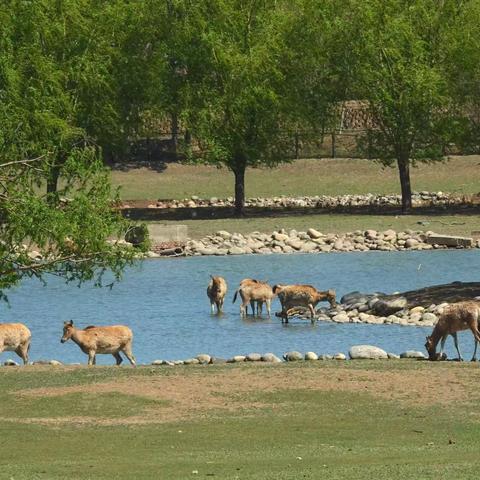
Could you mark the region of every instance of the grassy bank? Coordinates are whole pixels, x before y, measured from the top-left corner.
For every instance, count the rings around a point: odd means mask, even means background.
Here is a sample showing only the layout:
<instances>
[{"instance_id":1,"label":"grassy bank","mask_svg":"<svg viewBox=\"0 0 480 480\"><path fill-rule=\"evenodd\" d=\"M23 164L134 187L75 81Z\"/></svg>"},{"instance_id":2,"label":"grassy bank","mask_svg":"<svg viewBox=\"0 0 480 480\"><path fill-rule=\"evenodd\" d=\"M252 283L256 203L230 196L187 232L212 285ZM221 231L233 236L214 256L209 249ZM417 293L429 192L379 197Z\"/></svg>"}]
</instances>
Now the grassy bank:
<instances>
[{"instance_id":1,"label":"grassy bank","mask_svg":"<svg viewBox=\"0 0 480 480\"><path fill-rule=\"evenodd\" d=\"M383 168L375 161L356 159L311 159L301 160L273 169L248 169L246 173L246 195L268 197L282 195L292 196L313 195L327 195L377 193L399 193L400 189L397 170L393 168ZM233 196L234 177L228 170L205 166L191 166L175 164L168 164L151 168L134 168L123 171L116 170L112 171L113 184L121 187L121 198L133 200L168 198L177 199L188 198L194 195L204 198ZM448 161L427 165L421 164L411 169L412 186L413 190L443 191L470 194L480 191L478 168L480 161L480 156L454 157Z\"/></svg>"},{"instance_id":2,"label":"grassy bank","mask_svg":"<svg viewBox=\"0 0 480 480\"><path fill-rule=\"evenodd\" d=\"M298 231L306 231L310 226L324 233L344 233L359 230L373 229L380 230L393 229L397 231L412 230L434 231L438 233L470 236L474 232L480 230L480 222L477 215L367 215L345 214L323 214L319 215L301 215L255 218L243 218L200 220L164 221L165 224L184 224L188 226L188 234L190 238L198 239L220 230L224 230L246 234L255 231L267 233L283 228L287 230L294 229Z\"/></svg>"},{"instance_id":3,"label":"grassy bank","mask_svg":"<svg viewBox=\"0 0 480 480\"><path fill-rule=\"evenodd\" d=\"M477 478L480 434L478 408L478 365L403 361L367 362L319 362L302 364L159 368L37 368L1 369L0 422L2 449L0 478L31 479L149 478L294 479L302 478L357 479L383 478L462 479Z\"/></svg>"}]
</instances>

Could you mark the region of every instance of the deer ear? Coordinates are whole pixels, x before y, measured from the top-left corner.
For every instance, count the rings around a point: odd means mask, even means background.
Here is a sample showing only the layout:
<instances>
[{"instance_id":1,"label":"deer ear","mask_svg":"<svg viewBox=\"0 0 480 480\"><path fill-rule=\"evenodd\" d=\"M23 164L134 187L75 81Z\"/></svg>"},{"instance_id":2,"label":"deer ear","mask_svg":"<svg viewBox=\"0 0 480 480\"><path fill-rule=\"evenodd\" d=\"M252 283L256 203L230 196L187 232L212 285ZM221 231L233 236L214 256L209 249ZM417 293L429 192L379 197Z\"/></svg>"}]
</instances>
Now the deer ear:
<instances>
[{"instance_id":1,"label":"deer ear","mask_svg":"<svg viewBox=\"0 0 480 480\"><path fill-rule=\"evenodd\" d=\"M73 320L70 320L69 325L72 326L73 326Z\"/></svg>"}]
</instances>

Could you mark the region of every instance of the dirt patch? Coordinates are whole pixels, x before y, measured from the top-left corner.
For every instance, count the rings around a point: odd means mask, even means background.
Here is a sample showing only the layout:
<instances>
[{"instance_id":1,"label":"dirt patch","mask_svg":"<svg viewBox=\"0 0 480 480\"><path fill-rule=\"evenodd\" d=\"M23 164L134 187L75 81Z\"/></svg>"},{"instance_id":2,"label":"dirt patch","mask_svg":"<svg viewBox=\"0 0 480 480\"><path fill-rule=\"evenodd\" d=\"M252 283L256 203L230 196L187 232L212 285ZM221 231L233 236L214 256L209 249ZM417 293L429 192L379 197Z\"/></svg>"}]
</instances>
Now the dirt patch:
<instances>
[{"instance_id":1,"label":"dirt patch","mask_svg":"<svg viewBox=\"0 0 480 480\"><path fill-rule=\"evenodd\" d=\"M446 364L436 368L423 368L412 370L390 370L352 369L338 366L326 367L301 368L286 366L269 366L263 365L235 368L228 371L220 371L206 375L200 372L151 377L135 377L97 384L44 388L16 391L16 395L30 397L53 397L75 393L102 394L115 392L164 401L169 403L147 408L138 415L123 418L94 418L88 417L7 419L13 421L22 421L53 425L65 423L116 425L161 423L224 413L244 415L268 406L255 400L257 394L280 391L306 390L326 392L348 392L365 393L384 400L399 401L411 405L428 405L438 403L444 405L458 401L468 401L475 386L475 374L472 368L459 368L455 365ZM275 408L282 408L277 403Z\"/></svg>"}]
</instances>

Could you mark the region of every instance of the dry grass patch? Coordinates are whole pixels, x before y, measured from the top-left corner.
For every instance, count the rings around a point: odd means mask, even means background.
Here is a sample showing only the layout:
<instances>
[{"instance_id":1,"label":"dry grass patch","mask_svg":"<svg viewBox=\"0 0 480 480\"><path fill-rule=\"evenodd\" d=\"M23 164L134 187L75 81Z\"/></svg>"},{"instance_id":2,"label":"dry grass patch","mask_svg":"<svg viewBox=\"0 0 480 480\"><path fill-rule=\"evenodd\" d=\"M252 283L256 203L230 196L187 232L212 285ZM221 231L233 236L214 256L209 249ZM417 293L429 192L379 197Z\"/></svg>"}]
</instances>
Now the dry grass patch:
<instances>
[{"instance_id":1,"label":"dry grass patch","mask_svg":"<svg viewBox=\"0 0 480 480\"><path fill-rule=\"evenodd\" d=\"M106 425L123 425L161 423L226 414L245 415L270 407L280 410L295 401L297 391L367 394L378 399L399 402L407 406L425 406L437 404L447 406L456 402L469 402L477 398L477 365L459 365L451 363L437 364L426 363L419 368L381 369L371 368L371 362L367 362L364 369L360 363L355 369L348 365L306 364L273 366L264 364L223 367L209 367L208 376L199 368L184 368L165 376L160 368L158 374L148 377L136 376L85 385L56 386L17 390L11 393L19 399L46 398L56 399L77 394L88 395L93 403L95 399L108 398L104 406L108 414L109 402L115 401L115 394L148 400L147 404L137 414L130 410L121 416L98 415L70 416L10 418L11 421L19 421L50 424L73 423L94 423ZM278 399L274 393L281 393ZM270 394L266 400L265 394Z\"/></svg>"}]
</instances>

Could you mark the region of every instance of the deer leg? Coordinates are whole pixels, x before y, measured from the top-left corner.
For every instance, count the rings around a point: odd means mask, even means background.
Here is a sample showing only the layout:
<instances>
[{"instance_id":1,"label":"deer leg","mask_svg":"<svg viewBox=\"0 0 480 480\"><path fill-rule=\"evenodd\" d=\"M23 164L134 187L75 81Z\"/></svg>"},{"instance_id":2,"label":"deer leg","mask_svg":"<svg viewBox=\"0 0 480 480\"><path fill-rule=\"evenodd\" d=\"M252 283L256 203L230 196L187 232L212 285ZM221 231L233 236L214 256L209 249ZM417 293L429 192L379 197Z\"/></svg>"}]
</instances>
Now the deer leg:
<instances>
[{"instance_id":1,"label":"deer leg","mask_svg":"<svg viewBox=\"0 0 480 480\"><path fill-rule=\"evenodd\" d=\"M269 299L266 300L266 305L268 317L272 316L271 315L271 300Z\"/></svg>"},{"instance_id":2,"label":"deer leg","mask_svg":"<svg viewBox=\"0 0 480 480\"><path fill-rule=\"evenodd\" d=\"M123 360L119 353L120 352L117 352L113 354L114 357L116 361L116 364L117 366L121 364Z\"/></svg>"},{"instance_id":3,"label":"deer leg","mask_svg":"<svg viewBox=\"0 0 480 480\"><path fill-rule=\"evenodd\" d=\"M456 332L452 334L452 336L454 340L455 347L457 351L458 355L458 361L463 361L463 359L459 349L459 347L457 334Z\"/></svg>"},{"instance_id":4,"label":"deer leg","mask_svg":"<svg viewBox=\"0 0 480 480\"><path fill-rule=\"evenodd\" d=\"M311 315L311 323L314 324L316 319L315 318L315 312L314 308L312 304L308 304L308 307L310 311Z\"/></svg>"},{"instance_id":5,"label":"deer leg","mask_svg":"<svg viewBox=\"0 0 480 480\"><path fill-rule=\"evenodd\" d=\"M95 351L89 351L88 356L88 365L94 365L96 364Z\"/></svg>"},{"instance_id":6,"label":"deer leg","mask_svg":"<svg viewBox=\"0 0 480 480\"><path fill-rule=\"evenodd\" d=\"M443 352L447 336L448 335L446 335L442 337L441 342L439 357L441 360L443 356Z\"/></svg>"},{"instance_id":7,"label":"deer leg","mask_svg":"<svg viewBox=\"0 0 480 480\"><path fill-rule=\"evenodd\" d=\"M136 361L131 348L131 344L127 344L123 349L123 352L129 361L132 365L132 366L136 366Z\"/></svg>"},{"instance_id":8,"label":"deer leg","mask_svg":"<svg viewBox=\"0 0 480 480\"><path fill-rule=\"evenodd\" d=\"M29 345L20 345L15 351L16 354L22 359L25 366L28 362L28 351Z\"/></svg>"},{"instance_id":9,"label":"deer leg","mask_svg":"<svg viewBox=\"0 0 480 480\"><path fill-rule=\"evenodd\" d=\"M215 312L215 305L213 301L211 301L211 313L214 314Z\"/></svg>"},{"instance_id":10,"label":"deer leg","mask_svg":"<svg viewBox=\"0 0 480 480\"><path fill-rule=\"evenodd\" d=\"M479 341L475 340L475 344L474 351L473 355L471 359L472 362L476 362L477 360L477 352L478 342Z\"/></svg>"}]
</instances>

